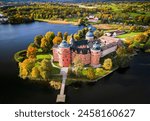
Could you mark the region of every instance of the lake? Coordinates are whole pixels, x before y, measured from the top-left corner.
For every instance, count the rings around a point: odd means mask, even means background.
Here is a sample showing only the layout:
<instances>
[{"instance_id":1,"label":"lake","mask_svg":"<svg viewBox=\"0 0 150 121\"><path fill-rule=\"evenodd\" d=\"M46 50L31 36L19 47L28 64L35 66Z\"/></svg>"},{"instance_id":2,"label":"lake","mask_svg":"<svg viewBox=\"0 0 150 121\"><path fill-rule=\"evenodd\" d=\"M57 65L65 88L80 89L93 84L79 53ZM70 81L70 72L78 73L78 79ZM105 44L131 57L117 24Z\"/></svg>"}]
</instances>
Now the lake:
<instances>
[{"instance_id":1,"label":"lake","mask_svg":"<svg viewBox=\"0 0 150 121\"><path fill-rule=\"evenodd\" d=\"M0 89L0 103L7 104L7 103L16 104L30 104L28 103L43 104L56 103L56 98L59 91L55 91L54 89L50 88L48 84L42 83L37 83L33 81L25 80L18 77L18 68L17 64L13 58L14 53L19 50L26 49L29 43L33 41L35 35L40 34L44 34L48 31L53 31L56 33L59 31L63 32L63 33L67 31L69 34L74 33L83 27L74 26L72 25L50 24L42 22L35 22L30 24L10 25L0 25L0 53L1 51L0 58L0 82L1 80ZM95 83L89 84L81 84L78 88L73 86L67 86L65 92L67 96L66 103L98 103L96 104L103 103L150 103L150 55L145 53L140 52L137 57L136 55L132 61L130 68L123 70L119 70L113 73L107 77Z\"/></svg>"}]
</instances>

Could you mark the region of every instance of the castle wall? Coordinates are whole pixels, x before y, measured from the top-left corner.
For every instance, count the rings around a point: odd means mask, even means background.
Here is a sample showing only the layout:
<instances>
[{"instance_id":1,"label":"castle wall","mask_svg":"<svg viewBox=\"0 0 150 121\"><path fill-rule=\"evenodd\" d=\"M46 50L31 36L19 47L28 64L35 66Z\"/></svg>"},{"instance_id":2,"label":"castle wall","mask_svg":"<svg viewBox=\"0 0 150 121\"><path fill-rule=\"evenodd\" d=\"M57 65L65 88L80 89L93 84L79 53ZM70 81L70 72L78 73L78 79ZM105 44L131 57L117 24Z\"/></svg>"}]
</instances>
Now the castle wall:
<instances>
[{"instance_id":1,"label":"castle wall","mask_svg":"<svg viewBox=\"0 0 150 121\"><path fill-rule=\"evenodd\" d=\"M100 58L101 54L100 50L95 51L97 50L91 50L91 65L94 66L101 64L100 63Z\"/></svg>"},{"instance_id":2,"label":"castle wall","mask_svg":"<svg viewBox=\"0 0 150 121\"><path fill-rule=\"evenodd\" d=\"M84 65L86 65L91 63L91 57L90 53L86 54L76 54L74 51L72 54L72 63L74 59L77 55L79 58L80 58Z\"/></svg>"},{"instance_id":3,"label":"castle wall","mask_svg":"<svg viewBox=\"0 0 150 121\"><path fill-rule=\"evenodd\" d=\"M59 48L58 52L59 54L59 65L62 67L69 67L71 62L70 49L71 48Z\"/></svg>"},{"instance_id":4,"label":"castle wall","mask_svg":"<svg viewBox=\"0 0 150 121\"><path fill-rule=\"evenodd\" d=\"M59 61L58 54L58 48L53 48L53 58L54 60L52 61L57 62Z\"/></svg>"},{"instance_id":5,"label":"castle wall","mask_svg":"<svg viewBox=\"0 0 150 121\"><path fill-rule=\"evenodd\" d=\"M102 54L101 57L103 57L109 54L110 53L115 52L117 48L117 45L112 47L102 51L101 54Z\"/></svg>"}]
</instances>

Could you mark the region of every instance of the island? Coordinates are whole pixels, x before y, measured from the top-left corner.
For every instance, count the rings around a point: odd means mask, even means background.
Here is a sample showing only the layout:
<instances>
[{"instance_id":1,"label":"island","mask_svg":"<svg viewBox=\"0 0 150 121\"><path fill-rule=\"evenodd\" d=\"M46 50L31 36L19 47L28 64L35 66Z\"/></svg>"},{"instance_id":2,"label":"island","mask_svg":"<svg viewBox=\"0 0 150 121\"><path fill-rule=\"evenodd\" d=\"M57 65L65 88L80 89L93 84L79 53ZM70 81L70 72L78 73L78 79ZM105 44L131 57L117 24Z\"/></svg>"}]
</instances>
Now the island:
<instances>
[{"instance_id":1,"label":"island","mask_svg":"<svg viewBox=\"0 0 150 121\"><path fill-rule=\"evenodd\" d=\"M59 31L56 36L52 31L47 32L44 36L42 35L38 35L34 38L34 42L30 44L26 50L20 51L15 54L15 59L18 63L19 69L19 76L24 79L28 78L31 80L49 82L50 86L56 89L60 89L60 94L57 98L57 102L65 102L65 97L64 93L65 85L69 85L77 82L90 83L97 81L106 76L107 76L119 68L124 68L128 67L133 56L137 54L136 51L137 49L146 48L145 52L148 52L150 47L149 45L150 39L149 41L150 32L149 30L134 37L135 38L132 43L128 43L128 40L124 40L117 37L117 36L121 36L120 32L122 35L127 34L118 30L109 33L107 32L103 35L97 33L98 29L94 30L92 26L88 28L86 27L74 34L70 35L66 32L63 34ZM145 40L142 39L145 34Z\"/></svg>"},{"instance_id":2,"label":"island","mask_svg":"<svg viewBox=\"0 0 150 121\"><path fill-rule=\"evenodd\" d=\"M109 75L118 69L123 69L129 67L133 57L138 54L139 51L150 53L150 23L149 8L150 3L146 2L141 5L137 2L133 3L128 2L114 3L87 3L82 4L68 3L40 3L32 2L34 3L22 4L13 4L13 6L4 5L0 7L1 12L0 15L0 23L11 24L18 24L34 22L34 21L47 22L51 24L71 24L81 26L84 28L75 32L77 33L68 34L68 32L62 33L63 32L54 33L52 30L47 32L43 35L36 35L33 41L25 50L21 50L15 53L14 58L18 64L19 72L19 77L23 79L27 79L38 82L44 82L49 84L53 88L61 91L57 98L56 102L65 102L65 86L74 84L79 83L92 83L97 81L101 81L101 79ZM132 11L127 11L130 9Z\"/></svg>"}]
</instances>

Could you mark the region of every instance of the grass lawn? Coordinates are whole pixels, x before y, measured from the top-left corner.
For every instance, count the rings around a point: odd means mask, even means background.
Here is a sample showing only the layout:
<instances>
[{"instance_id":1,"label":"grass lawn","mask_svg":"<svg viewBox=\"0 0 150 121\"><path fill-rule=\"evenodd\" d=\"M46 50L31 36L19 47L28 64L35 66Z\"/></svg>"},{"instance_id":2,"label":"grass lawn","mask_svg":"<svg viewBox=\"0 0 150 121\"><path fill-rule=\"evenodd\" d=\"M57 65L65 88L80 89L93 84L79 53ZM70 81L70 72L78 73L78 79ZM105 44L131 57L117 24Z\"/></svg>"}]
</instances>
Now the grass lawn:
<instances>
[{"instance_id":1,"label":"grass lawn","mask_svg":"<svg viewBox=\"0 0 150 121\"><path fill-rule=\"evenodd\" d=\"M60 74L60 69L53 67L51 71L52 74Z\"/></svg>"},{"instance_id":2,"label":"grass lawn","mask_svg":"<svg viewBox=\"0 0 150 121\"><path fill-rule=\"evenodd\" d=\"M132 33L127 33L122 35L116 36L119 38L123 38L132 37L142 32L130 32Z\"/></svg>"},{"instance_id":3,"label":"grass lawn","mask_svg":"<svg viewBox=\"0 0 150 121\"><path fill-rule=\"evenodd\" d=\"M50 59L51 58L50 54L40 54L42 55L38 55L36 56L37 60L46 59Z\"/></svg>"}]
</instances>

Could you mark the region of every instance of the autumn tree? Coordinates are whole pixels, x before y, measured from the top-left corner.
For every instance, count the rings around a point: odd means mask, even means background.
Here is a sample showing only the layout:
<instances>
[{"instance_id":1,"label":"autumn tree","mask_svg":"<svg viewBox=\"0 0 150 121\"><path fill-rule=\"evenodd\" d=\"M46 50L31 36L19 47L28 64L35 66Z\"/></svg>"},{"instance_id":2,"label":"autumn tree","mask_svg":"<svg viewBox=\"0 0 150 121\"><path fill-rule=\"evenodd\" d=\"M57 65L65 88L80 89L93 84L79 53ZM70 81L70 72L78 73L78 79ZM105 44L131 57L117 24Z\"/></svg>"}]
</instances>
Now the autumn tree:
<instances>
[{"instance_id":1,"label":"autumn tree","mask_svg":"<svg viewBox=\"0 0 150 121\"><path fill-rule=\"evenodd\" d=\"M76 40L80 40L80 36L78 34L74 34L74 39Z\"/></svg>"},{"instance_id":2,"label":"autumn tree","mask_svg":"<svg viewBox=\"0 0 150 121\"><path fill-rule=\"evenodd\" d=\"M41 43L41 39L44 37L42 35L39 35L35 36L34 40L34 44L38 47L40 47Z\"/></svg>"},{"instance_id":3,"label":"autumn tree","mask_svg":"<svg viewBox=\"0 0 150 121\"><path fill-rule=\"evenodd\" d=\"M31 73L31 77L36 78L40 78L41 76L40 77L40 72L38 68L39 67L33 67Z\"/></svg>"},{"instance_id":4,"label":"autumn tree","mask_svg":"<svg viewBox=\"0 0 150 121\"><path fill-rule=\"evenodd\" d=\"M65 32L64 35L64 39L67 40L68 34L68 32Z\"/></svg>"},{"instance_id":5,"label":"autumn tree","mask_svg":"<svg viewBox=\"0 0 150 121\"><path fill-rule=\"evenodd\" d=\"M28 58L36 58L37 48L30 45L29 46L27 50L27 54L26 54Z\"/></svg>"},{"instance_id":6,"label":"autumn tree","mask_svg":"<svg viewBox=\"0 0 150 121\"><path fill-rule=\"evenodd\" d=\"M49 42L49 47L51 48L53 44L52 40L53 40L55 36L54 32L49 31L49 33L48 31L45 35L45 39L46 37L48 44Z\"/></svg>"},{"instance_id":7,"label":"autumn tree","mask_svg":"<svg viewBox=\"0 0 150 121\"><path fill-rule=\"evenodd\" d=\"M62 32L58 32L57 35L59 37L63 38Z\"/></svg>"},{"instance_id":8,"label":"autumn tree","mask_svg":"<svg viewBox=\"0 0 150 121\"><path fill-rule=\"evenodd\" d=\"M84 66L83 62L82 61L79 56L76 55L73 61L74 65L74 71L77 76L80 76L82 72L82 70Z\"/></svg>"},{"instance_id":9,"label":"autumn tree","mask_svg":"<svg viewBox=\"0 0 150 121\"><path fill-rule=\"evenodd\" d=\"M83 38L84 35L82 30L79 30L77 35L81 38Z\"/></svg>"},{"instance_id":10,"label":"autumn tree","mask_svg":"<svg viewBox=\"0 0 150 121\"><path fill-rule=\"evenodd\" d=\"M140 43L145 43L147 40L147 36L142 33L139 34L134 37L134 40Z\"/></svg>"},{"instance_id":11,"label":"autumn tree","mask_svg":"<svg viewBox=\"0 0 150 121\"><path fill-rule=\"evenodd\" d=\"M53 39L53 44L55 45L56 44L60 44L62 42L62 38L58 36L54 36L56 37Z\"/></svg>"},{"instance_id":12,"label":"autumn tree","mask_svg":"<svg viewBox=\"0 0 150 121\"><path fill-rule=\"evenodd\" d=\"M45 37L48 41L52 41L53 40L55 36L54 32L49 31L49 33L48 31L45 35Z\"/></svg>"},{"instance_id":13,"label":"autumn tree","mask_svg":"<svg viewBox=\"0 0 150 121\"><path fill-rule=\"evenodd\" d=\"M125 68L129 66L131 58L126 49L126 48L123 47L119 47L116 52L117 56L116 61L117 59L117 63L120 68Z\"/></svg>"},{"instance_id":14,"label":"autumn tree","mask_svg":"<svg viewBox=\"0 0 150 121\"><path fill-rule=\"evenodd\" d=\"M130 32L135 32L137 30L136 27L137 26L131 26L130 28Z\"/></svg>"},{"instance_id":15,"label":"autumn tree","mask_svg":"<svg viewBox=\"0 0 150 121\"><path fill-rule=\"evenodd\" d=\"M132 37L127 37L124 42L126 42L124 43L128 45L128 46L132 44L134 42L134 38Z\"/></svg>"},{"instance_id":16,"label":"autumn tree","mask_svg":"<svg viewBox=\"0 0 150 121\"><path fill-rule=\"evenodd\" d=\"M50 48L50 43L44 36L41 40L41 45L40 46L44 52L47 52Z\"/></svg>"},{"instance_id":17,"label":"autumn tree","mask_svg":"<svg viewBox=\"0 0 150 121\"><path fill-rule=\"evenodd\" d=\"M71 36L67 36L67 40L66 38L68 44L70 44L70 42Z\"/></svg>"},{"instance_id":18,"label":"autumn tree","mask_svg":"<svg viewBox=\"0 0 150 121\"><path fill-rule=\"evenodd\" d=\"M102 68L96 68L95 73L96 76L102 76L107 72Z\"/></svg>"},{"instance_id":19,"label":"autumn tree","mask_svg":"<svg viewBox=\"0 0 150 121\"><path fill-rule=\"evenodd\" d=\"M43 59L41 62L40 66L38 68L40 72L41 77L45 80L48 80L51 76L51 72L52 68L51 61L47 59Z\"/></svg>"},{"instance_id":20,"label":"autumn tree","mask_svg":"<svg viewBox=\"0 0 150 121\"><path fill-rule=\"evenodd\" d=\"M25 79L25 77L26 79L28 75L29 76L31 72L33 67L34 67L35 63L35 60L33 59L25 59L24 61L19 63L20 75L19 73L20 77L21 77Z\"/></svg>"},{"instance_id":21,"label":"autumn tree","mask_svg":"<svg viewBox=\"0 0 150 121\"><path fill-rule=\"evenodd\" d=\"M95 79L95 73L93 68L91 67L89 67L87 71L87 78L91 80L94 79Z\"/></svg>"},{"instance_id":22,"label":"autumn tree","mask_svg":"<svg viewBox=\"0 0 150 121\"><path fill-rule=\"evenodd\" d=\"M105 59L103 64L103 68L107 70L111 70L112 66L112 60L110 58L106 58L108 59Z\"/></svg>"},{"instance_id":23,"label":"autumn tree","mask_svg":"<svg viewBox=\"0 0 150 121\"><path fill-rule=\"evenodd\" d=\"M47 71L51 71L52 67L51 62L49 59L43 59L41 62L41 66L43 70Z\"/></svg>"},{"instance_id":24,"label":"autumn tree","mask_svg":"<svg viewBox=\"0 0 150 121\"><path fill-rule=\"evenodd\" d=\"M94 36L97 38L101 37L104 33L103 31L97 30L95 31L94 32Z\"/></svg>"}]
</instances>

